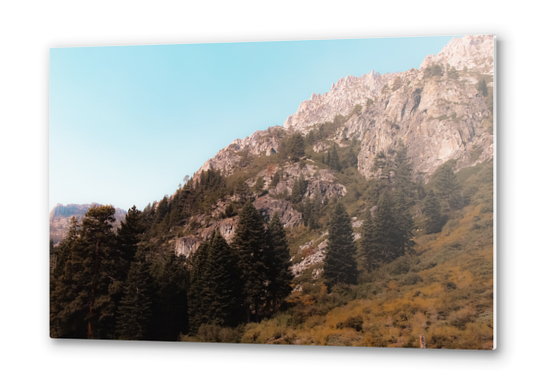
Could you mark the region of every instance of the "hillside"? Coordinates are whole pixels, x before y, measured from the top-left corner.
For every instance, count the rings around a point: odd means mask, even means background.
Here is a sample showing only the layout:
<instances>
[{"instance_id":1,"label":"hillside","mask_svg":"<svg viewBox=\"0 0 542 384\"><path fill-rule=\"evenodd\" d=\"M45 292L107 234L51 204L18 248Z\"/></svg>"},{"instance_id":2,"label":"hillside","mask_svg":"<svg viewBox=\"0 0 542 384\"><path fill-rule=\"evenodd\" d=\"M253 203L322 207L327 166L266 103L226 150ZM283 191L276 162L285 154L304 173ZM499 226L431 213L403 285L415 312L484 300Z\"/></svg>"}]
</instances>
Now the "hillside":
<instances>
[{"instance_id":1,"label":"hillside","mask_svg":"<svg viewBox=\"0 0 542 384\"><path fill-rule=\"evenodd\" d=\"M148 323L170 332L167 336L139 330L136 338L168 340L351 346L418 347L420 334L425 336L428 348L493 349L493 36L466 36L451 41L438 55L427 56L418 69L383 75L374 72L358 77L349 76L334 83L327 94L310 96L285 123L234 141L210 159L178 190L138 212L121 212L126 223L136 217L139 224L125 224L125 232L119 231L118 240L109 239L112 248L131 238L132 244L120 248L119 255L127 254L124 266L132 264L150 271L142 281L155 281L148 289L163 309L151 308ZM267 263L274 255L264 255L260 271L241 279L244 286L258 273L263 276L257 296L237 292L235 318L218 321L202 309L217 303L204 295L229 279L238 278L255 266L243 262L243 250L253 239L242 243L240 233L270 233L272 228L278 233L271 241L267 236L260 247L286 252L290 261L280 260L290 272L282 299L276 296L271 270L279 261ZM337 224L343 208L348 219L340 225L354 242L354 279L330 283L328 256L335 251ZM68 216L85 214L89 207L57 207L51 214L51 235L59 239L68 233ZM163 286L180 294L177 322L171 322L170 305L164 302L169 295ZM75 248L70 242L78 241L76 236L61 243L57 252L68 259ZM109 309L110 323L103 325L103 337L115 338L113 313ZM120 303L121 289L116 285L108 291L106 302ZM60 324L65 313L52 320L57 337L66 337ZM83 228L80 238L93 238L93 231ZM277 222L281 225L287 245L282 244ZM219 279L212 274L223 265ZM216 313L232 310L225 304ZM235 292L237 288L226 287L223 292ZM61 297L64 289L52 288ZM237 259L239 265L225 267Z\"/></svg>"}]
</instances>

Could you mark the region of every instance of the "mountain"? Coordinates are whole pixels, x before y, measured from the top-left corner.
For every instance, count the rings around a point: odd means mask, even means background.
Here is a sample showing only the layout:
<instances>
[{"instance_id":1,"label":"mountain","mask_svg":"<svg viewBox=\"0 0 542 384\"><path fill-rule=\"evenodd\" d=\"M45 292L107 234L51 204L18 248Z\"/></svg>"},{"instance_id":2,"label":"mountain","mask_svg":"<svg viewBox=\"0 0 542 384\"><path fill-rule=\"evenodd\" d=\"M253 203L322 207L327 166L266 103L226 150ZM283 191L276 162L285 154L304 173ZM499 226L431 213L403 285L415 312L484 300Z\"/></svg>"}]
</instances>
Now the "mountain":
<instances>
[{"instance_id":1,"label":"mountain","mask_svg":"<svg viewBox=\"0 0 542 384\"><path fill-rule=\"evenodd\" d=\"M458 159L458 169L485 161L493 157L492 105L488 105L476 88L480 79L484 79L489 88L493 88L493 35L455 37L439 54L426 56L419 69L412 69L407 72L381 75L373 71L360 77L348 76L332 84L330 91L322 95L313 94L310 99L302 102L296 113L288 117L282 127L273 127L265 131L258 131L243 140L238 139L205 163L196 174L209 169L219 169L230 175L240 161L243 150L255 156L263 152L268 156L278 150L278 136L280 131L299 131L306 135L319 125L333 122L338 117L349 118L342 122L334 137L316 148L317 153L329 148L332 142L345 146L343 139L357 139L363 144L358 154L358 171L366 177L371 177L371 166L377 153L395 145L399 139L403 140L413 160L414 169L420 176L432 174L439 166L452 159ZM426 69L435 65L441 65L442 75L428 76ZM460 76L455 77L459 70Z\"/></svg>"},{"instance_id":2,"label":"mountain","mask_svg":"<svg viewBox=\"0 0 542 384\"><path fill-rule=\"evenodd\" d=\"M493 349L493 152L493 36L466 36L451 41L439 54L426 56L419 68L392 74L371 73L339 79L325 95L311 95L285 123L233 141L210 159L172 195L150 204L139 215L141 233L125 239L132 241L150 274L134 267L142 282L153 278L156 284L141 291L151 290L172 279L181 296L168 299L169 289L150 292L145 303L161 294L163 309L152 316L170 318L166 309L176 307L185 314L169 326L173 331L168 340L351 346L417 347L423 334L428 348ZM204 309L215 299L197 288L217 267L209 261L220 254L222 262L238 259L229 277L239 276L260 264L257 300L243 304L248 311L228 326L205 316ZM57 241L66 233L71 216L81 217L91 205L59 205L50 213L51 237ZM96 257L69 245L52 249L51 259L74 256L74 261ZM329 258L348 254L348 258L334 260L335 271L348 270L349 278L335 285L330 277ZM285 230L277 239L262 235L276 213ZM284 303L268 301L278 280L288 288ZM278 264L270 263L278 253L289 276L267 275ZM258 261L241 263L239 258L276 248L281 252L270 252ZM145 318L137 317L148 334L167 328L160 322L144 325ZM246 298L240 293L225 300L231 306ZM70 266L60 270L51 262L52 275L70 272ZM120 286L107 277L109 296ZM64 303L55 306L62 322ZM228 251L234 237L245 236ZM113 245L111 256L122 254ZM65 289L59 288L55 292L61 299ZM281 230L275 218L272 231ZM351 237L354 243L340 249ZM57 281L70 285L70 278ZM117 209L117 218L127 213ZM249 278L235 284L248 284Z\"/></svg>"},{"instance_id":3,"label":"mountain","mask_svg":"<svg viewBox=\"0 0 542 384\"><path fill-rule=\"evenodd\" d=\"M206 162L194 175L194 180L199 180L203 171L220 170L224 176L247 173L249 158L271 156L280 151L281 139L298 131L308 139L311 133L327 130L332 134L313 145L313 153L325 155L333 145L346 148L355 140L360 144L356 154L358 172L368 179L378 176L371 168L378 153L393 150L401 140L407 148L416 179L427 182L436 169L451 160L455 160L455 171L491 160L493 156L493 107L492 102L494 37L490 35L475 35L452 39L439 54L426 56L418 69L413 68L406 72L381 75L373 71L360 77L348 76L332 84L330 91L322 95L313 94L310 99L302 102L296 112L287 118L283 126L275 126L263 131L257 131L247 138L235 140ZM256 203L261 211L271 211L273 206L282 206L280 214L291 219L282 222L290 227L300 225L300 220L291 218L301 216L286 200L276 199L277 196L291 194L296 176L303 174L309 184L304 197L314 196L317 189L322 196L330 199L345 196L347 191L334 172L314 166L314 156L302 170L298 164L285 163L280 169L286 178L270 189L271 180L278 168L262 170L245 181L252 187L259 177L263 177L269 196L257 198ZM193 235L176 239L177 253L193 252L202 240L206 240L212 231L203 229ZM218 220L210 220L210 229L224 228L223 236L230 239L235 229L235 221L227 224ZM477 88L482 79L487 85L490 97L484 97ZM198 219L200 224L206 219L202 216ZM217 212L226 208L223 203Z\"/></svg>"},{"instance_id":4,"label":"mountain","mask_svg":"<svg viewBox=\"0 0 542 384\"><path fill-rule=\"evenodd\" d=\"M50 234L50 239L52 239L54 244L56 244L64 238L68 232L71 219L74 215L77 219L81 220L90 207L94 205L100 206L102 204L94 203L89 204L70 204L66 205L58 204L52 209L49 216ZM117 207L115 215L116 220L114 227L118 227L125 217L127 212Z\"/></svg>"}]
</instances>

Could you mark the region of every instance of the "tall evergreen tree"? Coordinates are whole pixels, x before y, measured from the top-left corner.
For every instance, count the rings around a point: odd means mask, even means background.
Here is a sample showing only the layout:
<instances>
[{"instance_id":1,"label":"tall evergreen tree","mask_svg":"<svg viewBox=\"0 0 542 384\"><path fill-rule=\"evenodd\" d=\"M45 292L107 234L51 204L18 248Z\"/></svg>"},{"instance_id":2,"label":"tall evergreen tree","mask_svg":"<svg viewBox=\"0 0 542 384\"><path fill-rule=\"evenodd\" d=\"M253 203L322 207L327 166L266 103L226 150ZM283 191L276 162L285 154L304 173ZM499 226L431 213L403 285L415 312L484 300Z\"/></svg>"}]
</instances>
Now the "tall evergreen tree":
<instances>
[{"instance_id":1,"label":"tall evergreen tree","mask_svg":"<svg viewBox=\"0 0 542 384\"><path fill-rule=\"evenodd\" d=\"M320 217L322 208L323 200L319 184L314 194L312 207L313 211L313 213L317 218Z\"/></svg>"},{"instance_id":2,"label":"tall evergreen tree","mask_svg":"<svg viewBox=\"0 0 542 384\"><path fill-rule=\"evenodd\" d=\"M276 211L275 212L268 227L270 239L272 244L272 250L267 262L268 266L270 283L268 288L273 304L273 311L276 312L280 304L292 291L291 283L293 279L293 275L291 271L291 260L285 229Z\"/></svg>"},{"instance_id":3,"label":"tall evergreen tree","mask_svg":"<svg viewBox=\"0 0 542 384\"><path fill-rule=\"evenodd\" d=\"M208 290L205 275L209 268L209 252L210 244L207 242L203 242L190 259L192 263L192 267L190 271L190 285L188 293L189 328L192 333L196 333L201 325L210 322L208 310L210 304L208 295L202 293Z\"/></svg>"},{"instance_id":4,"label":"tall evergreen tree","mask_svg":"<svg viewBox=\"0 0 542 384\"><path fill-rule=\"evenodd\" d=\"M270 186L273 187L273 188L277 186L280 181L281 177L281 173L280 171L276 171L272 178Z\"/></svg>"},{"instance_id":5,"label":"tall evergreen tree","mask_svg":"<svg viewBox=\"0 0 542 384\"><path fill-rule=\"evenodd\" d=\"M122 294L122 282L119 277L119 256L115 249L115 235L112 230L112 224L115 220L114 215L116 210L111 206L92 206L86 213L81 226L73 219L67 238L59 246L57 268L53 274L54 280L54 290L51 296L51 314L52 326L51 333L53 337L90 338L115 338L115 316L118 302L114 299Z\"/></svg>"},{"instance_id":6,"label":"tall evergreen tree","mask_svg":"<svg viewBox=\"0 0 542 384\"><path fill-rule=\"evenodd\" d=\"M56 257L56 265L51 274L50 287L50 335L54 338L85 338L87 334L87 329L85 321L86 312L84 312L82 303L74 303L80 291L79 287L82 267L80 255L80 244L79 239L80 227L80 223L74 215L70 221L70 227L67 235L57 246L55 251Z\"/></svg>"},{"instance_id":7,"label":"tall evergreen tree","mask_svg":"<svg viewBox=\"0 0 542 384\"><path fill-rule=\"evenodd\" d=\"M461 193L461 187L453 170L455 163L454 161L449 161L444 164L434 173L433 177L435 180L435 184L437 196L444 204L444 207L448 210L453 211L461 208L463 203Z\"/></svg>"},{"instance_id":8,"label":"tall evergreen tree","mask_svg":"<svg viewBox=\"0 0 542 384\"><path fill-rule=\"evenodd\" d=\"M151 307L152 301L151 297L152 283L148 262L141 257L140 259L132 261L128 274L127 280L124 286L124 294L119 306L117 326L118 338L126 340L142 340L149 337L148 329L151 319L152 314Z\"/></svg>"},{"instance_id":9,"label":"tall evergreen tree","mask_svg":"<svg viewBox=\"0 0 542 384\"><path fill-rule=\"evenodd\" d=\"M429 234L437 233L441 231L443 225L443 221L441 213L441 207L432 189L428 193L424 203L423 213L427 218L425 225L426 233Z\"/></svg>"},{"instance_id":10,"label":"tall evergreen tree","mask_svg":"<svg viewBox=\"0 0 542 384\"><path fill-rule=\"evenodd\" d=\"M378 261L377 254L378 256L378 247L376 243L376 239L375 228L371 213L369 209L367 209L364 218L362 226L362 236L360 244L360 248L361 254L363 261L363 265L367 271L371 272L376 268Z\"/></svg>"},{"instance_id":11,"label":"tall evergreen tree","mask_svg":"<svg viewBox=\"0 0 542 384\"><path fill-rule=\"evenodd\" d=\"M374 239L377 246L376 256L378 261L385 262L390 262L402 255L401 233L396 220L394 205L391 195L385 190L381 195L378 204L377 214L374 220Z\"/></svg>"},{"instance_id":12,"label":"tall evergreen tree","mask_svg":"<svg viewBox=\"0 0 542 384\"><path fill-rule=\"evenodd\" d=\"M415 242L413 240L413 234L415 226L409 207L405 199L404 194L399 191L397 191L394 196L394 211L395 221L397 225L397 229L399 253L400 256L407 254L413 254Z\"/></svg>"},{"instance_id":13,"label":"tall evergreen tree","mask_svg":"<svg viewBox=\"0 0 542 384\"><path fill-rule=\"evenodd\" d=\"M477 86L477 90L485 97L488 96L488 90L487 85L484 79L482 79L478 82Z\"/></svg>"},{"instance_id":14,"label":"tall evergreen tree","mask_svg":"<svg viewBox=\"0 0 542 384\"><path fill-rule=\"evenodd\" d=\"M266 297L266 287L268 283L268 269L266 264L266 260L269 251L268 246L267 236L262 216L255 208L251 202L247 202L244 206L239 216L239 220L232 244L232 247L238 259L238 266L241 276L243 282L242 293L244 300L247 322L250 322L250 313L254 311L256 321L259 321L259 312L263 304Z\"/></svg>"},{"instance_id":15,"label":"tall evergreen tree","mask_svg":"<svg viewBox=\"0 0 542 384\"><path fill-rule=\"evenodd\" d=\"M355 153L353 148L355 144L354 144L352 145L351 145L348 152L347 153L346 158L346 162L347 166L357 167L358 161L358 159Z\"/></svg>"},{"instance_id":16,"label":"tall evergreen tree","mask_svg":"<svg viewBox=\"0 0 542 384\"><path fill-rule=\"evenodd\" d=\"M172 249L168 249L166 253L165 263L161 272L157 280L157 303L155 315L155 326L157 331L156 338L159 340L170 341L174 341L178 340L179 334L188 332L188 308L187 295L189 280L189 275L185 265L185 259L183 255L176 257Z\"/></svg>"},{"instance_id":17,"label":"tall evergreen tree","mask_svg":"<svg viewBox=\"0 0 542 384\"><path fill-rule=\"evenodd\" d=\"M265 183L264 185L264 181L263 177L260 176L256 181L256 182L253 187L253 190L256 195L260 195L262 193Z\"/></svg>"},{"instance_id":18,"label":"tall evergreen tree","mask_svg":"<svg viewBox=\"0 0 542 384\"><path fill-rule=\"evenodd\" d=\"M413 168L410 160L407 154L407 149L402 140L400 140L395 153L395 159L393 164L395 176L394 178L395 190L404 196L407 203L410 206L415 194L415 185L413 179Z\"/></svg>"},{"instance_id":19,"label":"tall evergreen tree","mask_svg":"<svg viewBox=\"0 0 542 384\"><path fill-rule=\"evenodd\" d=\"M112 225L115 221L115 209L109 205L104 206L94 206L89 209L83 218L80 236L81 244L81 257L82 269L81 284L82 288L77 301L84 303L83 311L87 312L86 318L88 338L115 338L115 315L118 302L113 298L122 294L122 283L119 279L119 269L118 256L115 250L115 235L112 230Z\"/></svg>"},{"instance_id":20,"label":"tall evergreen tree","mask_svg":"<svg viewBox=\"0 0 542 384\"><path fill-rule=\"evenodd\" d=\"M291 159L295 162L298 162L305 154L305 148L304 139L301 133L296 133L291 137L290 142L290 146L289 150Z\"/></svg>"},{"instance_id":21,"label":"tall evergreen tree","mask_svg":"<svg viewBox=\"0 0 542 384\"><path fill-rule=\"evenodd\" d=\"M349 284L355 284L357 280L357 268L355 258L356 249L353 238L353 231L350 219L344 207L341 203L337 203L330 223L328 243L324 260L324 270L323 274L329 291L336 284L342 283Z\"/></svg>"},{"instance_id":22,"label":"tall evergreen tree","mask_svg":"<svg viewBox=\"0 0 542 384\"><path fill-rule=\"evenodd\" d=\"M309 228L309 224L313 219L313 205L311 199L306 199L305 203L303 206L303 221L305 226Z\"/></svg>"},{"instance_id":23,"label":"tall evergreen tree","mask_svg":"<svg viewBox=\"0 0 542 384\"><path fill-rule=\"evenodd\" d=\"M295 204L301 202L303 197L305 194L308 186L308 182L307 182L304 177L302 173L295 182L292 188L291 201Z\"/></svg>"},{"instance_id":24,"label":"tall evergreen tree","mask_svg":"<svg viewBox=\"0 0 542 384\"><path fill-rule=\"evenodd\" d=\"M239 201L243 204L247 201L249 194L249 188L245 181L244 180L240 180L236 183L235 190L235 194L237 194L239 198Z\"/></svg>"},{"instance_id":25,"label":"tall evergreen tree","mask_svg":"<svg viewBox=\"0 0 542 384\"><path fill-rule=\"evenodd\" d=\"M328 165L333 169L339 171L341 170L340 162L337 150L335 145L334 145L331 150L331 152Z\"/></svg>"},{"instance_id":26,"label":"tall evergreen tree","mask_svg":"<svg viewBox=\"0 0 542 384\"><path fill-rule=\"evenodd\" d=\"M210 242L207 266L206 270L204 274L205 284L202 294L208 297L202 301L209 303L207 310L208 317L211 322L219 325L236 326L240 320L242 302L241 289L242 283L236 260L229 245L219 232L215 232Z\"/></svg>"},{"instance_id":27,"label":"tall evergreen tree","mask_svg":"<svg viewBox=\"0 0 542 384\"><path fill-rule=\"evenodd\" d=\"M135 205L129 209L126 215L125 220L121 222L120 226L117 231L117 248L120 253L122 265L120 267L121 270L128 272L131 263L135 260L138 244L145 229L143 222L142 212L137 209ZM123 277L126 277L125 273Z\"/></svg>"}]
</instances>

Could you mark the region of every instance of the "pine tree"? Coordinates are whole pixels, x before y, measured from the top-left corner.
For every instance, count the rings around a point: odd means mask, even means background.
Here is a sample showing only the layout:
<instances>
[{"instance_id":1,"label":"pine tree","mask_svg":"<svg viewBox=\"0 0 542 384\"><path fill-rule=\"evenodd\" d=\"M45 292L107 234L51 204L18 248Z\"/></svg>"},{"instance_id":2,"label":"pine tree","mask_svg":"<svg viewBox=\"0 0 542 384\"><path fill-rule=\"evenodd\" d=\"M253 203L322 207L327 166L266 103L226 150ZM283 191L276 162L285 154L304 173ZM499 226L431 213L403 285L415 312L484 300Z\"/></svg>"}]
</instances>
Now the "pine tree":
<instances>
[{"instance_id":1,"label":"pine tree","mask_svg":"<svg viewBox=\"0 0 542 384\"><path fill-rule=\"evenodd\" d=\"M281 177L281 175L280 171L276 171L272 178L270 186L274 188L275 187L277 186L280 181Z\"/></svg>"},{"instance_id":2,"label":"pine tree","mask_svg":"<svg viewBox=\"0 0 542 384\"><path fill-rule=\"evenodd\" d=\"M403 195L400 191L395 193L394 198L394 211L395 221L397 225L398 243L399 251L398 255L402 256L406 254L410 255L414 253L414 247L415 243L413 240L413 233L415 226L409 207Z\"/></svg>"},{"instance_id":3,"label":"pine tree","mask_svg":"<svg viewBox=\"0 0 542 384\"><path fill-rule=\"evenodd\" d=\"M322 208L323 200L319 184L314 194L312 207L314 216L318 219L320 217Z\"/></svg>"},{"instance_id":4,"label":"pine tree","mask_svg":"<svg viewBox=\"0 0 542 384\"><path fill-rule=\"evenodd\" d=\"M148 327L152 317L151 306L151 283L152 279L150 275L148 263L143 259L132 262L128 273L127 281L124 286L124 294L119 306L117 326L118 338L126 340L142 340L147 338L148 334Z\"/></svg>"},{"instance_id":5,"label":"pine tree","mask_svg":"<svg viewBox=\"0 0 542 384\"><path fill-rule=\"evenodd\" d=\"M395 215L393 201L391 195L386 191L381 194L378 204L377 214L374 220L374 239L376 246L375 258L380 262L390 262L402 255L401 251L402 247L401 241L401 235Z\"/></svg>"},{"instance_id":6,"label":"pine tree","mask_svg":"<svg viewBox=\"0 0 542 384\"><path fill-rule=\"evenodd\" d=\"M354 145L354 143L349 149L346 156L346 162L348 166L357 167L358 161L358 159L353 149Z\"/></svg>"},{"instance_id":7,"label":"pine tree","mask_svg":"<svg viewBox=\"0 0 542 384\"><path fill-rule=\"evenodd\" d=\"M247 201L249 193L249 189L248 186L245 181L241 180L239 180L236 185L235 188L235 194L237 194L239 198L239 201L243 204Z\"/></svg>"},{"instance_id":8,"label":"pine tree","mask_svg":"<svg viewBox=\"0 0 542 384\"><path fill-rule=\"evenodd\" d=\"M308 186L308 182L307 182L304 177L302 173L295 182L292 188L291 201L295 204L301 202L303 197L305 194Z\"/></svg>"},{"instance_id":9,"label":"pine tree","mask_svg":"<svg viewBox=\"0 0 542 384\"><path fill-rule=\"evenodd\" d=\"M426 233L429 234L437 233L441 231L443 224L443 220L441 214L441 210L440 205L432 189L428 193L424 203L423 213L427 218L425 225Z\"/></svg>"},{"instance_id":10,"label":"pine tree","mask_svg":"<svg viewBox=\"0 0 542 384\"><path fill-rule=\"evenodd\" d=\"M435 184L437 196L445 205L446 209L452 211L461 208L463 203L461 195L461 187L453 170L455 163L454 161L449 161L444 164L434 173L433 177L435 180Z\"/></svg>"},{"instance_id":11,"label":"pine tree","mask_svg":"<svg viewBox=\"0 0 542 384\"><path fill-rule=\"evenodd\" d=\"M145 229L142 220L142 212L137 209L135 205L129 209L123 222L122 221L117 231L117 248L120 253L122 265L119 267L124 271L128 272L131 264L135 260L138 244Z\"/></svg>"},{"instance_id":12,"label":"pine tree","mask_svg":"<svg viewBox=\"0 0 542 384\"><path fill-rule=\"evenodd\" d=\"M478 82L477 87L477 89L482 95L484 97L488 96L488 90L487 85L484 79L482 79Z\"/></svg>"},{"instance_id":13,"label":"pine tree","mask_svg":"<svg viewBox=\"0 0 542 384\"><path fill-rule=\"evenodd\" d=\"M115 316L118 303L115 297L119 298L122 293L122 282L120 278L118 258L115 248L116 239L111 227L115 220L115 208L109 205L105 206L94 206L89 209L83 218L80 238L81 242L81 252L82 274L81 284L83 288L76 300L85 303L84 310L87 314L86 318L87 326L87 335L88 339L97 338L115 338Z\"/></svg>"},{"instance_id":14,"label":"pine tree","mask_svg":"<svg viewBox=\"0 0 542 384\"><path fill-rule=\"evenodd\" d=\"M179 226L183 218L181 211L178 206L179 205L175 204L172 209L170 213L169 223L170 221L170 226Z\"/></svg>"},{"instance_id":15,"label":"pine tree","mask_svg":"<svg viewBox=\"0 0 542 384\"><path fill-rule=\"evenodd\" d=\"M377 256L378 254L378 249L377 245L375 241L376 236L375 232L375 228L371 213L369 209L367 209L364 218L362 228L362 236L360 244L360 250L363 261L363 264L366 270L370 272L376 268L378 260Z\"/></svg>"},{"instance_id":16,"label":"pine tree","mask_svg":"<svg viewBox=\"0 0 542 384\"><path fill-rule=\"evenodd\" d=\"M407 203L410 206L414 198L415 192L415 185L413 181L413 168L410 160L407 154L407 149L402 140L400 140L395 153L395 159L393 164L395 176L394 180L395 190L404 196Z\"/></svg>"},{"instance_id":17,"label":"pine tree","mask_svg":"<svg viewBox=\"0 0 542 384\"><path fill-rule=\"evenodd\" d=\"M121 271L119 271L119 256L115 249L115 235L112 230L112 224L115 220L114 215L116 210L111 206L92 206L86 213L81 225L73 218L67 238L59 245L57 254L58 258L57 265L53 274L54 281L51 286L53 290L51 297L51 337L90 338L115 338L115 317L119 298L122 293Z\"/></svg>"},{"instance_id":18,"label":"pine tree","mask_svg":"<svg viewBox=\"0 0 542 384\"><path fill-rule=\"evenodd\" d=\"M329 164L330 168L331 168L338 171L341 169L340 162L337 150L335 144L332 148L329 160Z\"/></svg>"},{"instance_id":19,"label":"pine tree","mask_svg":"<svg viewBox=\"0 0 542 384\"><path fill-rule=\"evenodd\" d=\"M264 183L263 177L259 176L257 180L253 187L253 192L257 194L255 195L260 195L262 192L265 184Z\"/></svg>"},{"instance_id":20,"label":"pine tree","mask_svg":"<svg viewBox=\"0 0 542 384\"><path fill-rule=\"evenodd\" d=\"M186 269L184 256L177 257L171 248L166 251L165 260L162 271L157 280L157 307L155 316L155 326L157 331L156 338L159 340L170 341L174 341L178 340L179 334L188 332L188 304L187 296L189 275Z\"/></svg>"},{"instance_id":21,"label":"pine tree","mask_svg":"<svg viewBox=\"0 0 542 384\"><path fill-rule=\"evenodd\" d=\"M73 305L79 293L79 288L78 286L82 267L79 250L80 246L79 238L80 230L80 223L74 215L70 220L70 227L67 235L57 246L55 251L56 257L56 265L51 275L50 286L50 334L52 338L85 338L87 334L87 329L85 321L86 312L83 311L81 304Z\"/></svg>"},{"instance_id":22,"label":"pine tree","mask_svg":"<svg viewBox=\"0 0 542 384\"><path fill-rule=\"evenodd\" d=\"M269 251L263 219L251 202L247 202L244 206L239 216L239 221L232 244L233 248L238 260L238 268L240 272L243 283L242 291L247 319L250 323L250 312L254 311L256 321L259 321L259 311L262 307L266 296L266 286L268 283L268 270L266 264L266 259Z\"/></svg>"},{"instance_id":23,"label":"pine tree","mask_svg":"<svg viewBox=\"0 0 542 384\"><path fill-rule=\"evenodd\" d=\"M237 261L232 252L231 248L219 232L215 232L212 238L209 246L207 267L204 274L205 284L202 294L209 297L203 301L209 304L207 308L208 317L211 322L219 325L236 326L240 320L241 296L240 288L242 284L237 266Z\"/></svg>"},{"instance_id":24,"label":"pine tree","mask_svg":"<svg viewBox=\"0 0 542 384\"><path fill-rule=\"evenodd\" d=\"M209 296L203 294L203 292L207 291L207 282L205 276L209 268L209 252L210 244L207 242L203 242L197 249L191 258L192 266L190 273L190 285L188 293L188 299L189 327L191 332L196 333L201 325L210 322L208 310L210 303L208 300Z\"/></svg>"},{"instance_id":25,"label":"pine tree","mask_svg":"<svg viewBox=\"0 0 542 384\"><path fill-rule=\"evenodd\" d=\"M336 284L342 283L347 284L355 284L357 279L357 268L355 258L356 249L353 238L353 231L350 218L342 204L337 203L330 223L328 243L324 260L324 270L323 274L329 291Z\"/></svg>"},{"instance_id":26,"label":"pine tree","mask_svg":"<svg viewBox=\"0 0 542 384\"><path fill-rule=\"evenodd\" d=\"M273 310L276 314L281 301L285 299L292 291L291 283L293 279L293 275L291 271L291 267L290 254L286 237L286 233L277 212L275 212L268 227L270 239L272 244L272 251L269 256L267 261L270 283L268 288L270 297L273 303Z\"/></svg>"},{"instance_id":27,"label":"pine tree","mask_svg":"<svg viewBox=\"0 0 542 384\"><path fill-rule=\"evenodd\" d=\"M303 137L301 133L296 133L291 137L290 142L290 146L289 150L292 161L297 162L305 155L305 150L304 148L305 146Z\"/></svg>"},{"instance_id":28,"label":"pine tree","mask_svg":"<svg viewBox=\"0 0 542 384\"><path fill-rule=\"evenodd\" d=\"M303 221L305 226L308 227L311 220L313 216L313 205L311 199L306 199L305 203L303 206Z\"/></svg>"},{"instance_id":29,"label":"pine tree","mask_svg":"<svg viewBox=\"0 0 542 384\"><path fill-rule=\"evenodd\" d=\"M224 213L227 218L232 217L236 215L235 209L233 205L233 202L230 202L225 209L225 211Z\"/></svg>"}]
</instances>

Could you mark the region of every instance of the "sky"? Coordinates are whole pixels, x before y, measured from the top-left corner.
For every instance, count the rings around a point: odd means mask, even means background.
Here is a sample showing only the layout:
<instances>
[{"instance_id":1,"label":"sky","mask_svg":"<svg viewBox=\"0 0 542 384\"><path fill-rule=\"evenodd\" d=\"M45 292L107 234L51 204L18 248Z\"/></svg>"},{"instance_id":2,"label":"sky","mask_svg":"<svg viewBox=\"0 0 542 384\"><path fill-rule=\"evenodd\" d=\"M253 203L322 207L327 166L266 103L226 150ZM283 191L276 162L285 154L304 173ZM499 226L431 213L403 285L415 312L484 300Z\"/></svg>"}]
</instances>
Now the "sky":
<instances>
[{"instance_id":1,"label":"sky","mask_svg":"<svg viewBox=\"0 0 542 384\"><path fill-rule=\"evenodd\" d=\"M51 210L56 204L84 204L94 202L113 205L126 210L135 204L141 210L149 203L174 193L186 174L192 176L206 161L237 138L244 138L255 131L282 124L311 93L327 93L334 82L348 75L360 76L374 70L383 74L418 68L427 54L436 54L451 40L452 36L432 37L233 43L64 48L50 49L49 148L49 205Z\"/></svg>"}]
</instances>

